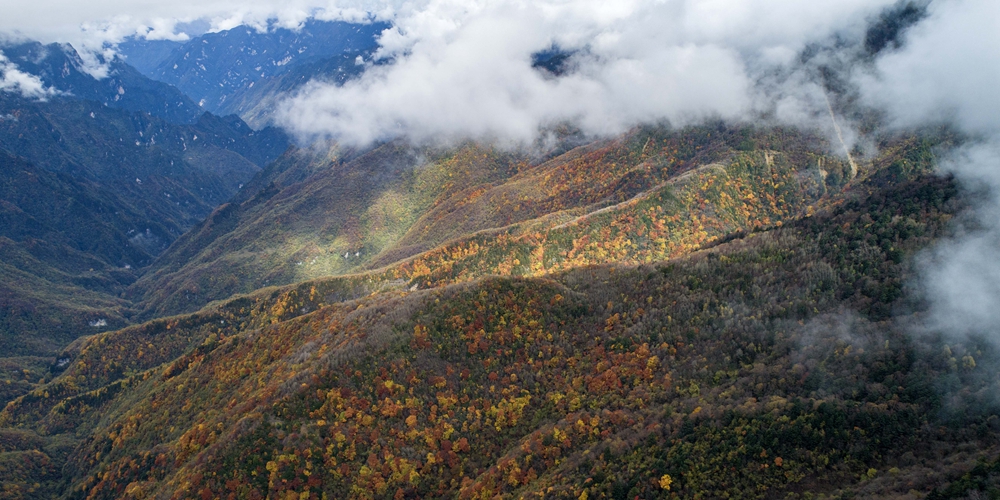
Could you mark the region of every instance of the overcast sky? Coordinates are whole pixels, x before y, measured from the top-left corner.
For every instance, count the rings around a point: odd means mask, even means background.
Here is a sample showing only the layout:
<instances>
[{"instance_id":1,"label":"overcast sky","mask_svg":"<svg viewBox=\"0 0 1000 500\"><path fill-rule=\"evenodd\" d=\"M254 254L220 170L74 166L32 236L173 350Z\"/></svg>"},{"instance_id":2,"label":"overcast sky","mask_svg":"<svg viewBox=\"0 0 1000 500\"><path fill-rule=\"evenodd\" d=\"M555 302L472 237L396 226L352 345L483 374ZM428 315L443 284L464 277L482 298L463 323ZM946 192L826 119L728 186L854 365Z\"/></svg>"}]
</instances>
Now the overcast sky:
<instances>
[{"instance_id":1,"label":"overcast sky","mask_svg":"<svg viewBox=\"0 0 1000 500\"><path fill-rule=\"evenodd\" d=\"M151 32L152 38L178 38L174 29L175 23L203 19L210 21L214 29L228 29L244 23L259 24L269 19L277 19L291 27L313 14L334 17L355 17L364 12L384 10L387 4L363 1L271 0L91 0L83 1L61 0L0 0L0 32L19 32L30 38L46 41L57 41L80 43L90 40L112 40L138 32Z\"/></svg>"}]
</instances>

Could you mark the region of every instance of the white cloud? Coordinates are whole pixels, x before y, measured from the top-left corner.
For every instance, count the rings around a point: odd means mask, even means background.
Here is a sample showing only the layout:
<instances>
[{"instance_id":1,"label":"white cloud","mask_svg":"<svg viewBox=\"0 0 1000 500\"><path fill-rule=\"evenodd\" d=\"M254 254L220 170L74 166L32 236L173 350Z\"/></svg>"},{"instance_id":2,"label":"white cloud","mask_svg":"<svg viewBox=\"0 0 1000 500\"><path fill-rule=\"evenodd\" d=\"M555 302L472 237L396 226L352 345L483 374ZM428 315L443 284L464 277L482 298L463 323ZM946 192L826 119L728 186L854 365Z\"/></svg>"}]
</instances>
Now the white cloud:
<instances>
[{"instance_id":1,"label":"white cloud","mask_svg":"<svg viewBox=\"0 0 1000 500\"><path fill-rule=\"evenodd\" d=\"M350 0L343 2L332 0L102 0L83 2L68 0L0 0L0 33L17 33L25 37L45 42L67 42L83 50L100 48L106 43L113 43L132 34L148 35L154 39L184 39L186 34L177 30L177 25L207 19L213 32L244 24L263 28L271 19L279 26L294 27L310 16L328 20L364 20L368 13L385 11L383 3L360 0Z\"/></svg>"},{"instance_id":2,"label":"white cloud","mask_svg":"<svg viewBox=\"0 0 1000 500\"><path fill-rule=\"evenodd\" d=\"M612 133L639 122L667 119L680 123L708 115L738 117L756 105L755 68L763 64L787 63L805 44L861 25L864 19L893 0L645 0L341 0L104 0L82 4L65 0L0 0L0 31L16 31L41 41L69 41L79 49L93 75L100 77L102 69L95 54L108 55L107 44L137 33L152 39L186 39L180 25L198 19L207 19L214 31L245 24L263 29L270 20L280 26L295 27L308 17L357 21L372 17L393 22L395 27L382 35L380 57L395 57L396 64L374 67L360 80L339 88L316 84L289 102L281 121L302 135L335 136L355 143L401 133L420 138L438 135L498 136L523 140L550 122L575 120L591 133ZM575 61L579 70L569 77L549 80L530 68L530 54L554 44L587 50ZM812 105L813 98L796 106Z\"/></svg>"},{"instance_id":3,"label":"white cloud","mask_svg":"<svg viewBox=\"0 0 1000 500\"><path fill-rule=\"evenodd\" d=\"M370 19L370 14L391 15L393 11L381 2L370 2L366 0L213 0L101 0L90 2L80 2L68 0L0 0L0 37L37 40L44 43L59 42L73 44L84 61L84 70L97 78L105 77L108 70L106 62L115 55L114 45L126 37L134 35L154 40L186 41L192 35L183 31L184 26L196 21L207 21L209 31L219 31L245 25L264 31L269 26L296 28L308 18L362 22Z\"/></svg>"},{"instance_id":4,"label":"white cloud","mask_svg":"<svg viewBox=\"0 0 1000 500\"><path fill-rule=\"evenodd\" d=\"M638 123L667 119L679 124L706 116L741 117L755 105L755 66L764 61L787 60L810 42L821 40L834 32L859 28L866 17L890 2L883 0L816 1L654 0L592 1L475 1L433 0L415 5L407 4L391 12L395 27L382 35L380 56L396 58L393 64L371 67L362 78L340 87L319 83L310 86L286 103L278 121L304 136L330 136L354 144L401 134L417 139L448 137L493 137L524 140L536 134L540 126L563 121L574 121L591 134L615 133ZM554 44L565 48L584 49L575 59L576 72L554 80L531 68L531 54Z\"/></svg>"},{"instance_id":5,"label":"white cloud","mask_svg":"<svg viewBox=\"0 0 1000 500\"><path fill-rule=\"evenodd\" d=\"M373 68L363 79L339 89L317 84L290 101L282 121L302 134L341 136L356 142L401 132L423 137L436 134L507 135L522 137L550 121L577 120L590 132L612 132L639 121L667 118L678 122L706 115L737 116L749 109L776 105L780 118L815 120L823 110L822 90L807 79L787 79L761 99L761 68L788 65L807 43L823 40L837 32L859 37L865 20L895 0L561 0L103 0L82 3L65 0L0 0L0 32L14 32L45 42L73 42L97 77L102 73L95 54L109 55L106 45L136 33L152 39L187 40L183 25L198 19L207 20L213 31L245 24L263 29L270 20L280 26L295 27L311 15L320 19L362 21L373 15L396 25L381 37L381 56L396 57L396 64ZM989 82L1000 81L1000 64L980 65L971 73L965 70L973 60L996 60L1000 37L994 36L1000 4L993 0L937 0L931 4L931 18L915 27L905 51L879 58L877 75L862 80L867 101L890 109L901 125L936 117L956 116L981 128L992 123L1000 99L990 99ZM530 54L551 44L588 49L573 76L553 81L529 69Z\"/></svg>"},{"instance_id":6,"label":"white cloud","mask_svg":"<svg viewBox=\"0 0 1000 500\"><path fill-rule=\"evenodd\" d=\"M58 93L55 89L45 87L42 81L36 76L20 71L17 66L0 53L0 92L18 93L24 97L43 100Z\"/></svg>"},{"instance_id":7,"label":"white cloud","mask_svg":"<svg viewBox=\"0 0 1000 500\"><path fill-rule=\"evenodd\" d=\"M929 7L930 16L910 30L903 50L879 58L876 74L860 79L870 103L888 109L899 125L910 126L926 122L955 120L969 131L1000 133L1000 98L997 91L1000 78L1000 3L995 0L951 0L932 3Z\"/></svg>"},{"instance_id":8,"label":"white cloud","mask_svg":"<svg viewBox=\"0 0 1000 500\"><path fill-rule=\"evenodd\" d=\"M896 126L913 127L928 123L950 123L972 137L972 142L945 157L941 163L942 171L953 174L966 191L972 192L973 210L962 223L955 226L956 235L941 242L926 254L921 267L921 279L931 307L930 324L939 331L952 334L984 334L1000 344L1000 185L1000 96L997 91L1000 80L1000 37L996 34L1000 21L1000 4L994 0L946 0L930 4L927 18L908 31L903 48L879 58L872 73L858 77L863 96L868 103L886 110Z\"/></svg>"},{"instance_id":9,"label":"white cloud","mask_svg":"<svg viewBox=\"0 0 1000 500\"><path fill-rule=\"evenodd\" d=\"M986 336L1000 344L1000 196L1000 141L994 140L964 147L950 156L944 163L943 168L952 173L972 192L984 196L977 201L972 219L958 227L959 235L943 241L927 253L922 264L922 277L931 307L930 323L936 330L955 335L973 334Z\"/></svg>"}]
</instances>

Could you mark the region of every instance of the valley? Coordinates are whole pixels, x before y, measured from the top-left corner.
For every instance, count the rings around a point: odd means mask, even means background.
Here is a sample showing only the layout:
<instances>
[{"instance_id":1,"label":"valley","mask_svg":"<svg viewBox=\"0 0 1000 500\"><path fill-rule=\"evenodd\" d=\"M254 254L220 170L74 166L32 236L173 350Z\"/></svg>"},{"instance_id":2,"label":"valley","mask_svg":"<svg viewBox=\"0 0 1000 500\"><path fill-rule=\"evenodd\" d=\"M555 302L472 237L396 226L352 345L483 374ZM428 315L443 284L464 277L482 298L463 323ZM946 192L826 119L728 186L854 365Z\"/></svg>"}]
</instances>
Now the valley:
<instances>
[{"instance_id":1,"label":"valley","mask_svg":"<svg viewBox=\"0 0 1000 500\"><path fill-rule=\"evenodd\" d=\"M664 112L656 106L675 100L730 102L714 72L686 82L643 70L650 47L633 51L629 33L549 5L519 33L504 22L529 17L524 11L439 5L292 17L188 18L124 29L108 23L100 49L8 36L0 47L0 499L304 499L527 498L974 499L1000 496L1000 352L990 320L956 320L941 293L962 298L966 317L991 308L996 206L989 134L953 116L911 124L870 96L865 75L891 76L878 65L903 53L926 32L909 29L942 15L934 5L906 1L872 7L858 24L795 42L794 58L771 45L741 62L750 105ZM654 62L684 75L720 55L708 38L743 55L756 39L716 39L710 29ZM532 132L505 135L500 118ZM560 36L529 38L542 25ZM455 135L456 108L469 131ZM349 118L358 134L337 133ZM957 265L973 262L978 281Z\"/></svg>"}]
</instances>

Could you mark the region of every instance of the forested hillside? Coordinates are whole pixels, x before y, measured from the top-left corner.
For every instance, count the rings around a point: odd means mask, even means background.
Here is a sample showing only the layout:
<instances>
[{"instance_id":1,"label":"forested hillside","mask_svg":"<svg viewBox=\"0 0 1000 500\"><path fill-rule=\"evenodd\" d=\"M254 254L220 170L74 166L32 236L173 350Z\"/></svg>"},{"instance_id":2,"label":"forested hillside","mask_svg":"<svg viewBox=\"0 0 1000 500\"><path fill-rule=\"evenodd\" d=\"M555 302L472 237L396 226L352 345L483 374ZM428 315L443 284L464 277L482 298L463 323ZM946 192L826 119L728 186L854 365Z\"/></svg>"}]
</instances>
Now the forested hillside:
<instances>
[{"instance_id":1,"label":"forested hillside","mask_svg":"<svg viewBox=\"0 0 1000 500\"><path fill-rule=\"evenodd\" d=\"M217 117L203 112L175 88L144 77L117 59L110 64L107 78L98 79L84 71L82 58L68 45L25 43L0 45L5 58L27 78L34 78L49 91L45 98L6 91L0 92L0 301L0 360L4 373L19 373L19 382L0 389L0 402L22 394L44 377L36 370L45 370L56 353L78 337L122 327L130 323L131 303L122 295L148 265L176 239L236 193L258 171L285 151L289 141L283 132L270 128L255 132L237 117Z\"/></svg>"},{"instance_id":2,"label":"forested hillside","mask_svg":"<svg viewBox=\"0 0 1000 500\"><path fill-rule=\"evenodd\" d=\"M376 269L381 281L403 280L418 287L490 275L538 275L589 264L653 262L685 254L707 242L733 232L774 225L842 199L851 180L848 162L823 152L827 144L821 138L790 129L734 128L718 124L671 131L663 128L638 129L619 138L594 142L548 158L468 144L449 151L423 151L401 144L385 144L359 156L340 151L292 151L251 181L245 194L220 209L168 251L131 290L147 313L170 314L195 310L208 302L269 285L280 285L328 275ZM910 168L930 169L930 148L946 138L910 138L887 139L884 154L865 163L863 175L905 164Z\"/></svg>"},{"instance_id":3,"label":"forested hillside","mask_svg":"<svg viewBox=\"0 0 1000 500\"><path fill-rule=\"evenodd\" d=\"M1000 103L994 97L1000 64L1000 5L994 0L879 0L808 2L505 0L96 2L45 1L6 5L0 18L0 500L335 499L539 499L1000 500Z\"/></svg>"},{"instance_id":4,"label":"forested hillside","mask_svg":"<svg viewBox=\"0 0 1000 500\"><path fill-rule=\"evenodd\" d=\"M809 151L807 138L771 131L689 129L658 136L643 132L569 154L582 165L639 142L623 171L647 173L624 189L608 163L610 193L602 196L600 177L583 192L545 197L544 211L525 198L495 205L498 219L460 218L482 226L441 225L462 232L501 227L458 238L430 230L451 211L429 208L405 237L445 244L379 269L263 290L213 305L191 315L166 318L77 342L63 353L53 380L13 402L0 414L10 495L103 498L187 497L416 498L420 497L801 498L822 494L839 498L956 498L994 483L996 419L989 393L997 383L987 368L998 356L990 344L909 335L926 305L906 291L916 254L943 234L964 206L951 180L932 176L933 150L954 140L947 135L886 139L880 156L864 162L853 180L845 163ZM686 160L647 169L650 145L718 134L745 139L740 148L700 147ZM567 171L574 162L559 157L538 163L512 161L481 192L498 192L537 170L548 176ZM468 147L445 157L471 172L484 153ZM209 223L197 233L212 242ZM407 149L388 145L393 157Z\"/></svg>"}]
</instances>

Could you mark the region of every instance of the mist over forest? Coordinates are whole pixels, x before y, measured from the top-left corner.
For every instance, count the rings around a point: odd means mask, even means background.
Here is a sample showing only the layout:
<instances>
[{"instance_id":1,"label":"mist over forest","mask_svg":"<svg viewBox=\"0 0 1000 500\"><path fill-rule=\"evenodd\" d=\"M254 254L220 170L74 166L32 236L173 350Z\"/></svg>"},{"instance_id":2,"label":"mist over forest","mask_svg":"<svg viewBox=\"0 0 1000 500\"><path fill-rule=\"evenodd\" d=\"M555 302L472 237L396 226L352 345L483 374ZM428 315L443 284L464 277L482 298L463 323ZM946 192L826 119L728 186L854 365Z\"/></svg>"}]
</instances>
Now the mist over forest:
<instances>
[{"instance_id":1,"label":"mist over forest","mask_svg":"<svg viewBox=\"0 0 1000 500\"><path fill-rule=\"evenodd\" d=\"M990 0L538 0L121 1L0 0L0 378L0 498L614 498L961 499L1000 498L1000 82L1000 3Z\"/></svg>"}]
</instances>

